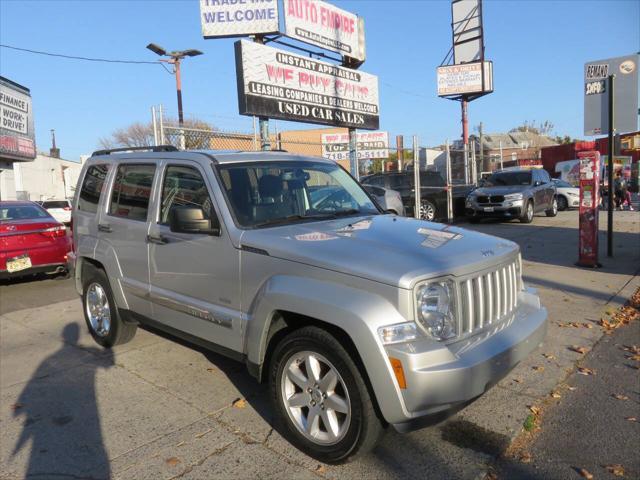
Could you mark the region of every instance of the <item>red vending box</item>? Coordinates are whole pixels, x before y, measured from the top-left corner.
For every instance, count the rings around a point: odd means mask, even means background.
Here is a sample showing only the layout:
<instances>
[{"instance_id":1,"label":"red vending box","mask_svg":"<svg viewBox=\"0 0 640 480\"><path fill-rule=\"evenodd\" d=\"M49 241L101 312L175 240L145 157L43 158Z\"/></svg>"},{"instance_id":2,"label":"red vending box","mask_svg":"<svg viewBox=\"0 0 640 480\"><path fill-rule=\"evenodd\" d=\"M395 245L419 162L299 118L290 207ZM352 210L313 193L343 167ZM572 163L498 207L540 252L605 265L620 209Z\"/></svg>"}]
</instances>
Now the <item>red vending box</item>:
<instances>
[{"instance_id":1,"label":"red vending box","mask_svg":"<svg viewBox=\"0 0 640 480\"><path fill-rule=\"evenodd\" d=\"M598 227L600 194L599 190L600 182L600 153L596 151L579 152L578 157L580 161L580 195L579 218L579 259L577 263L579 266L590 267L600 267L598 260L598 237L599 225Z\"/></svg>"}]
</instances>

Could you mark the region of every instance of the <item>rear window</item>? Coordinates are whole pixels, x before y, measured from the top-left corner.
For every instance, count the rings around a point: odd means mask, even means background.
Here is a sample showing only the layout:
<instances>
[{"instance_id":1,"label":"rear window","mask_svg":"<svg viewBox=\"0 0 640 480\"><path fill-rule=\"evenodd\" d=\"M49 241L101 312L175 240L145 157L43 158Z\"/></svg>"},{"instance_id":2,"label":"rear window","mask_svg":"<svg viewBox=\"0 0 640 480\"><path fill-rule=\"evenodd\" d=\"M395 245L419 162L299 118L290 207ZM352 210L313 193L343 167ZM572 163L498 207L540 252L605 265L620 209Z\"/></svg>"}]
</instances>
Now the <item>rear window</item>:
<instances>
[{"instance_id":1,"label":"rear window","mask_svg":"<svg viewBox=\"0 0 640 480\"><path fill-rule=\"evenodd\" d=\"M105 180L108 173L108 164L91 166L87 171L81 189L78 201L78 210L96 214L101 194L103 190Z\"/></svg>"},{"instance_id":2,"label":"rear window","mask_svg":"<svg viewBox=\"0 0 640 480\"><path fill-rule=\"evenodd\" d=\"M52 217L44 210L34 205L16 205L14 206L0 206L0 221L22 220L33 219L48 219Z\"/></svg>"},{"instance_id":3,"label":"rear window","mask_svg":"<svg viewBox=\"0 0 640 480\"><path fill-rule=\"evenodd\" d=\"M109 211L109 215L140 221L146 221L152 185L156 166L147 164L141 165L128 164L119 166L114 182Z\"/></svg>"},{"instance_id":4,"label":"rear window","mask_svg":"<svg viewBox=\"0 0 640 480\"><path fill-rule=\"evenodd\" d=\"M43 203L42 201L42 205L45 209L56 208L67 208L70 206L68 201L44 201Z\"/></svg>"}]
</instances>

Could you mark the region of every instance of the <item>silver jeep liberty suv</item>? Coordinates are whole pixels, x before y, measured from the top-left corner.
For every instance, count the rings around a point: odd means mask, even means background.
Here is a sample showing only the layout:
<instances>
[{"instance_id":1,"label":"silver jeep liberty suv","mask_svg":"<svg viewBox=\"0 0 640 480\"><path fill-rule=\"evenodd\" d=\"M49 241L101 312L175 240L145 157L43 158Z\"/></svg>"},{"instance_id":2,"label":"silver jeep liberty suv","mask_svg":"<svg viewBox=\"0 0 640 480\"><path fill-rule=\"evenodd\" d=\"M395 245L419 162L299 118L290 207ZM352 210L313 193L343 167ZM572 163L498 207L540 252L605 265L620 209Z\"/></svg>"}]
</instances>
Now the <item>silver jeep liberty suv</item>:
<instances>
[{"instance_id":1,"label":"silver jeep liberty suv","mask_svg":"<svg viewBox=\"0 0 640 480\"><path fill-rule=\"evenodd\" d=\"M545 339L547 313L534 293L523 286L519 247L510 241L454 227L386 214L348 173L332 161L277 152L176 151L173 147L155 147L142 151L98 151L87 161L80 177L73 211L74 275L89 330L96 342L107 348L131 340L138 326L162 331L244 362L253 376L268 383L280 430L296 447L324 462L338 462L371 449L389 425L403 432L461 408L485 392Z\"/></svg>"}]
</instances>

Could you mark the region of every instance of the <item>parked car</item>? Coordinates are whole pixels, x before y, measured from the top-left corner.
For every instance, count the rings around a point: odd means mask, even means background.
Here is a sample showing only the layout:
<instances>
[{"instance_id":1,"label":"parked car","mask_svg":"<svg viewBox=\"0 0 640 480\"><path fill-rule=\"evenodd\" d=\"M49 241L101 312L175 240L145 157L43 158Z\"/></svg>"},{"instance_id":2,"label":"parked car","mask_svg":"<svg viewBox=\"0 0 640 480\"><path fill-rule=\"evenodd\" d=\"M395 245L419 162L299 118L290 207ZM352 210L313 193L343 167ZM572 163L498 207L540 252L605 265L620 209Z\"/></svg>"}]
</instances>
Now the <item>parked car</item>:
<instances>
[{"instance_id":1,"label":"parked car","mask_svg":"<svg viewBox=\"0 0 640 480\"><path fill-rule=\"evenodd\" d=\"M556 187L556 194L558 210L563 211L571 208L575 208L579 207L579 188L575 187L566 181L559 179L552 179L552 180Z\"/></svg>"},{"instance_id":2,"label":"parked car","mask_svg":"<svg viewBox=\"0 0 640 480\"><path fill-rule=\"evenodd\" d=\"M472 191L468 196L466 202L466 212L470 221L475 222L484 217L497 217L505 219L518 219L523 223L530 223L533 219L535 213L543 212L550 217L556 216L558 208L556 189L547 172L541 169L532 169L514 168L494 172L491 176L484 180L483 186Z\"/></svg>"},{"instance_id":3,"label":"parked car","mask_svg":"<svg viewBox=\"0 0 640 480\"><path fill-rule=\"evenodd\" d=\"M421 181L421 218L430 221L446 218L447 214L447 196L445 188L445 181L438 172L422 171L420 179ZM413 172L390 172L386 173L380 173L362 177L360 181L364 184L395 190L400 193L405 210L407 216L414 216L415 195L414 180L414 176Z\"/></svg>"},{"instance_id":4,"label":"parked car","mask_svg":"<svg viewBox=\"0 0 640 480\"><path fill-rule=\"evenodd\" d=\"M250 373L260 381L268 382L275 417L286 437L299 449L324 462L337 462L372 449L387 425L403 432L420 426L433 415L451 413L483 394L544 340L548 316L534 292L523 287L519 246L513 242L463 229L385 214L349 174L330 160L274 152L232 153L176 150L171 147L153 147L150 152L97 152L83 164L73 211L75 283L89 330L96 342L107 348L130 341L139 325L150 326L245 363Z\"/></svg>"},{"instance_id":5,"label":"parked car","mask_svg":"<svg viewBox=\"0 0 640 480\"><path fill-rule=\"evenodd\" d=\"M384 210L388 212L397 214L401 216L405 216L405 208L403 204L401 195L398 191L371 185L363 184L364 189L375 198L375 199Z\"/></svg>"},{"instance_id":6,"label":"parked car","mask_svg":"<svg viewBox=\"0 0 640 480\"><path fill-rule=\"evenodd\" d=\"M45 200L47 201L37 202L50 213L55 219L61 223L65 224L69 224L71 221L71 202L68 200Z\"/></svg>"},{"instance_id":7,"label":"parked car","mask_svg":"<svg viewBox=\"0 0 640 480\"><path fill-rule=\"evenodd\" d=\"M72 248L71 239L67 234L66 227L56 220L43 208L34 202L22 201L0 201L0 278L14 277L37 273L59 273L68 270L69 254Z\"/></svg>"}]
</instances>

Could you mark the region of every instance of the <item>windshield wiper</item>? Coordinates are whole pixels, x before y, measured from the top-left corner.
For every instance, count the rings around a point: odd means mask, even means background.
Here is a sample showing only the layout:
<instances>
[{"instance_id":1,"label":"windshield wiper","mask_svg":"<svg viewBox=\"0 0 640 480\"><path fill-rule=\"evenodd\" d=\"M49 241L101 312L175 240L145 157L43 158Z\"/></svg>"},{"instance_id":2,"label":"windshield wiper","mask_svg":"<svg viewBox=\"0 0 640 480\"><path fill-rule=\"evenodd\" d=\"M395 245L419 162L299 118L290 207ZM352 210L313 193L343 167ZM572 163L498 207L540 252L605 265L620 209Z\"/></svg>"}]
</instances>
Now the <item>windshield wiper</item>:
<instances>
[{"instance_id":1,"label":"windshield wiper","mask_svg":"<svg viewBox=\"0 0 640 480\"><path fill-rule=\"evenodd\" d=\"M289 216L271 219L254 225L256 227L270 226L289 223L289 222L299 220L322 220L338 218L344 216L352 215L360 213L360 210L354 209L350 209L346 210L324 214L300 215L301 214L289 215Z\"/></svg>"}]
</instances>

